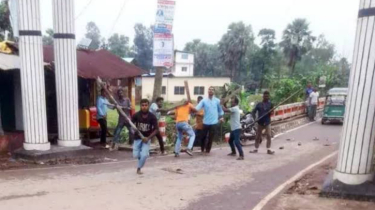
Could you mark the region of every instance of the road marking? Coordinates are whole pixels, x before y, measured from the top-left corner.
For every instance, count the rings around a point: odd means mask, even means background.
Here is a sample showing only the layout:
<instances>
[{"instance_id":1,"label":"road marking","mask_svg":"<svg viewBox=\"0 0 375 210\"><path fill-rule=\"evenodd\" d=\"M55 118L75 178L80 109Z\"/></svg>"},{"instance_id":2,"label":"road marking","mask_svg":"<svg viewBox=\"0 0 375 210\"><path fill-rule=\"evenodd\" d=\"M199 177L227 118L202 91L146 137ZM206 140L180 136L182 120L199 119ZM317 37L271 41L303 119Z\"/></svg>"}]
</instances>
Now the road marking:
<instances>
[{"instance_id":1,"label":"road marking","mask_svg":"<svg viewBox=\"0 0 375 210\"><path fill-rule=\"evenodd\" d=\"M39 171L37 170L43 171L41 170L59 169L68 168L87 167L93 166L108 165L126 163L137 162L136 158L131 160L127 160L110 162L101 163L93 164L73 165L68 165L52 167L39 168L23 169L19 169L3 170L2 172L8 173L11 172L33 171ZM308 126L317 122L312 122L307 124L306 124L287 131L286 132L275 135L273 139L288 133ZM169 155L153 157L149 157L148 160L163 158L174 156L174 154L169 154ZM211 149L211 151L222 150L222 147L218 148L215 148Z\"/></svg>"},{"instance_id":2,"label":"road marking","mask_svg":"<svg viewBox=\"0 0 375 210\"><path fill-rule=\"evenodd\" d=\"M313 164L312 164L298 173L294 176L279 186L269 194L260 201L252 210L262 210L268 203L268 202L276 196L289 185L291 184L300 178L304 175L309 171L319 165L323 163L329 159L335 156L338 152L338 151L335 152L325 157L319 161Z\"/></svg>"}]
</instances>

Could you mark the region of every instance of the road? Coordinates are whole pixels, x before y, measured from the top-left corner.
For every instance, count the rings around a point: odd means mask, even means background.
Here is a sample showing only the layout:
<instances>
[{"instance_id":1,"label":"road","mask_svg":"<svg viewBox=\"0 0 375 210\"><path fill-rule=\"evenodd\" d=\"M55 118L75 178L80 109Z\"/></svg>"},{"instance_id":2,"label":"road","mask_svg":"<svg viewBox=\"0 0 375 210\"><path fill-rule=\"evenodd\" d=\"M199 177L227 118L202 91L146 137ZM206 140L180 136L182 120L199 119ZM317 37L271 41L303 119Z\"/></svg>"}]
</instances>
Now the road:
<instances>
[{"instance_id":1,"label":"road","mask_svg":"<svg viewBox=\"0 0 375 210\"><path fill-rule=\"evenodd\" d=\"M237 161L233 158L226 156L229 152L229 147L215 148L210 156L202 156L198 153L192 158L184 154L177 159L172 156L154 157L149 159L144 170L145 174L141 176L136 175L135 170L136 164L135 160L128 160L102 164L79 166L67 166L54 168L6 171L0 172L0 209L15 210L73 209L82 210L86 209L135 210L170 210L174 209L199 210L207 209L224 210L251 210L263 198L271 192L278 186L305 168L337 150L338 144L342 126L334 125L320 125L320 123L314 123L274 138L273 145L277 155L271 156L267 155L263 144L259 154L248 154L252 147L245 147L245 161ZM174 173L177 169L182 169L182 174ZM313 140L316 136L320 140Z\"/></svg>"}]
</instances>

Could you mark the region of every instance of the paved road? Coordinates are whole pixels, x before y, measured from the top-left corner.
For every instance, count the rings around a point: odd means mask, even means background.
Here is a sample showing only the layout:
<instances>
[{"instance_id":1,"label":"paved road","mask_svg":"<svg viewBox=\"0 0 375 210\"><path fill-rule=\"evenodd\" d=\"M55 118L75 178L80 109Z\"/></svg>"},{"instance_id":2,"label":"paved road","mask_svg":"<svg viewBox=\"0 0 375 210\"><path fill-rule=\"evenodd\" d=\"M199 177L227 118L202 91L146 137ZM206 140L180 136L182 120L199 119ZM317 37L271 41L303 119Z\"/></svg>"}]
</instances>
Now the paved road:
<instances>
[{"instance_id":1,"label":"paved road","mask_svg":"<svg viewBox=\"0 0 375 210\"><path fill-rule=\"evenodd\" d=\"M227 147L216 148L210 156L201 156L197 153L193 158L183 155L178 160L171 156L150 158L144 170L145 174L139 177L135 173L136 163L132 160L104 164L81 166L72 166L59 168L27 170L0 172L0 209L14 210L75 209L81 210L85 209L136 210L148 209L163 210L179 209L196 210L205 209L225 210L229 209L238 210L250 210L265 196L278 186L304 168L337 150L337 144L341 131L341 126L333 125L322 125L315 123L275 138L273 145L276 152L275 156L266 155L264 147L257 155L247 153L252 147L245 148L245 161L238 161L225 155L230 151ZM183 174L174 173L177 169L181 169ZM320 141L313 141L316 136ZM280 150L281 145L286 148Z\"/></svg>"}]
</instances>

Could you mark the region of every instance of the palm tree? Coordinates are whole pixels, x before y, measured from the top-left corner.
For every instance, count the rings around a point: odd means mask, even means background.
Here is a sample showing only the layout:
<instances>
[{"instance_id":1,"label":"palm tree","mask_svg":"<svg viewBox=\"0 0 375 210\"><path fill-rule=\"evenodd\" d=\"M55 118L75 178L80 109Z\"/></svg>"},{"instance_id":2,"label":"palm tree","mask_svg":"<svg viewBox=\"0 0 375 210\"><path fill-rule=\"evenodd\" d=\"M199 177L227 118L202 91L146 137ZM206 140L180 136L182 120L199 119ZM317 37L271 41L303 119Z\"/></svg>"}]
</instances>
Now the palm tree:
<instances>
[{"instance_id":1,"label":"palm tree","mask_svg":"<svg viewBox=\"0 0 375 210\"><path fill-rule=\"evenodd\" d=\"M279 44L282 48L285 55L289 61L288 64L291 70L291 74L293 76L296 63L301 60L302 56L306 54L306 53L312 49L312 45L316 38L310 34L313 34L309 29L309 24L306 19L295 19L292 24L288 24L287 28L284 30L283 35L282 42Z\"/></svg>"},{"instance_id":2,"label":"palm tree","mask_svg":"<svg viewBox=\"0 0 375 210\"><path fill-rule=\"evenodd\" d=\"M242 21L237 23L233 23L229 26L228 31L222 38L219 44L219 49L228 75L230 75L232 82L238 74L238 69L239 69L242 58L246 53L249 47L251 47L254 38L251 26L246 26Z\"/></svg>"}]
</instances>

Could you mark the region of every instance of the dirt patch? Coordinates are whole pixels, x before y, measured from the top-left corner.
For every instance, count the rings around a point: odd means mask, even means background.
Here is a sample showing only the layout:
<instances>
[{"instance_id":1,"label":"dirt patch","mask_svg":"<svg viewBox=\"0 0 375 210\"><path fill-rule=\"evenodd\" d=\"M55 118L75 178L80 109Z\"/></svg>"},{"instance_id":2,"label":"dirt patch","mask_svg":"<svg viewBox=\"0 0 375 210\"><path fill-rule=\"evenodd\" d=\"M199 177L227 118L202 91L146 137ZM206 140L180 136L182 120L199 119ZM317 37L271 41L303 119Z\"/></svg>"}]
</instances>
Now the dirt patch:
<instances>
[{"instance_id":1,"label":"dirt patch","mask_svg":"<svg viewBox=\"0 0 375 210\"><path fill-rule=\"evenodd\" d=\"M369 202L363 202L348 200L326 198L318 197L325 179L336 164L335 162L329 162L317 168L304 176L300 179L294 182L285 192L274 199L263 208L265 210L332 210L352 210L356 209L367 210L375 210L375 203Z\"/></svg>"}]
</instances>

